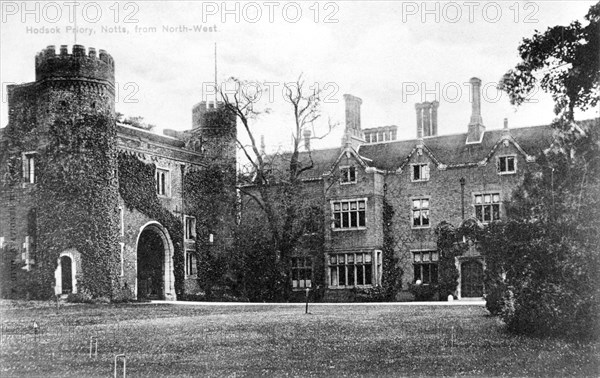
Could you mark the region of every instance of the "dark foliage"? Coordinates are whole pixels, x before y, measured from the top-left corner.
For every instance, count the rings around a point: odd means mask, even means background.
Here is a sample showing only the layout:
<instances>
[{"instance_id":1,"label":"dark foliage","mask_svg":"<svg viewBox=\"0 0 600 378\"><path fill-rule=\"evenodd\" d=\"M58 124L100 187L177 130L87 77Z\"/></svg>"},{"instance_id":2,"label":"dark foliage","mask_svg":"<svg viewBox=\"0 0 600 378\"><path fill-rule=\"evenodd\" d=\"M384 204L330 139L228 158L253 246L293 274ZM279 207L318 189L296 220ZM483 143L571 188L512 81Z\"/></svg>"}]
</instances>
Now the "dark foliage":
<instances>
[{"instance_id":1,"label":"dark foliage","mask_svg":"<svg viewBox=\"0 0 600 378\"><path fill-rule=\"evenodd\" d=\"M184 275L185 263L183 253L183 230L182 221L176 216L162 206L156 194L154 174L156 167L152 164L146 164L133 155L125 153L119 153L118 159L119 179L119 192L127 208L131 210L134 209L157 221L166 228L172 241L174 249L173 261L174 265L175 289L178 296L183 296L184 292Z\"/></svg>"},{"instance_id":2,"label":"dark foliage","mask_svg":"<svg viewBox=\"0 0 600 378\"><path fill-rule=\"evenodd\" d=\"M66 118L59 118L50 126L48 146L40 151L38 178L35 195L37 205L38 243L39 252L37 256L40 271L36 276L40 287L34 292L42 298L51 296L57 258L62 251L72 248L78 251L82 258L82 272L78 280L79 290L89 292L89 296L111 298L118 287L117 270L118 243L116 238L118 226L116 164L116 131L113 119L107 115L95 114Z\"/></svg>"},{"instance_id":3,"label":"dark foliage","mask_svg":"<svg viewBox=\"0 0 600 378\"><path fill-rule=\"evenodd\" d=\"M507 207L508 221L486 230L481 239L482 251L488 263L486 277L490 297L488 307L493 314L500 314L510 330L522 333L580 338L587 337L598 338L600 319L600 254L597 249L600 244L600 157L598 132L600 127L599 121L575 123L574 108L585 109L598 104L600 81L600 2L591 7L585 18L589 23L585 26L576 20L568 26L555 26L524 40L519 49L523 61L505 75L503 86L515 104L520 104L536 82L532 74L542 73L541 87L553 95L557 119L553 122L556 138L553 148L537 156L538 172L527 176L513 196L513 202Z\"/></svg>"},{"instance_id":4,"label":"dark foliage","mask_svg":"<svg viewBox=\"0 0 600 378\"><path fill-rule=\"evenodd\" d=\"M459 231L448 222L441 222L436 228L435 232L437 237L437 247L439 259L439 275L437 288L441 299L445 299L450 295L456 296L456 291L458 284L459 273L455 264L456 257L463 255L464 251L459 242Z\"/></svg>"},{"instance_id":5,"label":"dark foliage","mask_svg":"<svg viewBox=\"0 0 600 378\"><path fill-rule=\"evenodd\" d=\"M388 201L384 199L383 206L383 216L384 236L382 252L382 271L382 300L391 301L395 300L397 293L401 288L403 271L399 264L399 260L395 254L394 247L396 243L394 236L393 220L394 212L393 206Z\"/></svg>"}]
</instances>

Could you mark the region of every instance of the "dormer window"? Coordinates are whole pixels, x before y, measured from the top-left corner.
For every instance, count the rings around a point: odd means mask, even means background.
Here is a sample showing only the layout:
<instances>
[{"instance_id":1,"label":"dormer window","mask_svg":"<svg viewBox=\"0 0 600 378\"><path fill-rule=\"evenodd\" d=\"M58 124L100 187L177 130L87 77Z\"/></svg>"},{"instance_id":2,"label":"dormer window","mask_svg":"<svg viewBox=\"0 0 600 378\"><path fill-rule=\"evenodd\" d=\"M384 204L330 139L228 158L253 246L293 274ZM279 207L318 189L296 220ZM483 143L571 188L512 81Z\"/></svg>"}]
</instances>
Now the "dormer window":
<instances>
[{"instance_id":1,"label":"dormer window","mask_svg":"<svg viewBox=\"0 0 600 378\"><path fill-rule=\"evenodd\" d=\"M499 174L511 174L516 173L516 156L512 155L513 156L502 156L498 157L497 164L497 169Z\"/></svg>"},{"instance_id":2,"label":"dormer window","mask_svg":"<svg viewBox=\"0 0 600 378\"><path fill-rule=\"evenodd\" d=\"M340 175L341 175L340 179L342 184L356 183L356 168L353 166L348 166L346 167L340 167Z\"/></svg>"},{"instance_id":3,"label":"dormer window","mask_svg":"<svg viewBox=\"0 0 600 378\"><path fill-rule=\"evenodd\" d=\"M428 164L413 164L412 167L412 181L428 181L430 176L430 170Z\"/></svg>"}]
</instances>

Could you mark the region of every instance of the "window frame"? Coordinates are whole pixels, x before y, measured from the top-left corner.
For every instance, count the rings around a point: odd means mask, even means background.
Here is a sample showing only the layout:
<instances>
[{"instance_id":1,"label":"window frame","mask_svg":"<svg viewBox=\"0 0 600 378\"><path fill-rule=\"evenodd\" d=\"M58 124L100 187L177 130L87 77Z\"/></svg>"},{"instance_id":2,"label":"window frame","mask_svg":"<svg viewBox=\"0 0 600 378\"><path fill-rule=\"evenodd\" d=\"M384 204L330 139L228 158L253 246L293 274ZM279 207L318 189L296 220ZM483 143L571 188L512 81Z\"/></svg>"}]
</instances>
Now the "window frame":
<instances>
[{"instance_id":1,"label":"window frame","mask_svg":"<svg viewBox=\"0 0 600 378\"><path fill-rule=\"evenodd\" d=\"M197 277L197 257L195 253L196 251L193 249L189 248L185 249L185 276L186 278L190 278Z\"/></svg>"},{"instance_id":2,"label":"window frame","mask_svg":"<svg viewBox=\"0 0 600 378\"><path fill-rule=\"evenodd\" d=\"M497 173L500 175L507 175L516 174L517 172L517 158L516 154L511 154L513 155L502 155L497 157L496 161L497 165ZM508 160L510 157L513 161L513 170L508 170ZM505 164L506 170L501 170L502 162L503 159L506 159Z\"/></svg>"},{"instance_id":3,"label":"window frame","mask_svg":"<svg viewBox=\"0 0 600 378\"><path fill-rule=\"evenodd\" d=\"M473 193L472 200L474 212L474 216L480 223L487 224L491 222L497 221L502 219L502 204L503 204L501 191L493 191L479 192ZM486 207L489 207L490 220L485 220ZM494 214L496 213L494 210L494 205L497 205L497 219L494 219ZM491 198L490 202L486 203L485 198L488 194ZM482 203L477 203L477 197L482 197ZM478 207L481 207L481 217L478 216ZM494 200L494 196L498 195L498 200L496 203Z\"/></svg>"},{"instance_id":4,"label":"window frame","mask_svg":"<svg viewBox=\"0 0 600 378\"><path fill-rule=\"evenodd\" d=\"M24 184L35 184L37 181L37 161L36 157L38 156L38 151L27 151L22 153L22 176Z\"/></svg>"},{"instance_id":5,"label":"window frame","mask_svg":"<svg viewBox=\"0 0 600 378\"><path fill-rule=\"evenodd\" d=\"M192 242L196 241L197 237L196 228L196 219L194 216L184 215L184 240L187 242ZM192 235L191 239L188 234L188 220L192 222L192 227L190 230L192 234Z\"/></svg>"},{"instance_id":6,"label":"window frame","mask_svg":"<svg viewBox=\"0 0 600 378\"><path fill-rule=\"evenodd\" d=\"M439 253L437 250L429 249L425 249L423 250L411 250L413 267L413 284L415 284L418 279L420 279L422 285L437 285L439 282ZM428 267L428 272L427 274L429 278L428 282L425 282L424 277L424 267ZM434 276L432 269L432 266L435 266L435 280L430 279ZM419 273L419 278L417 277L417 266ZM423 257L427 254L427 261ZM419 254L419 259L415 258Z\"/></svg>"},{"instance_id":7,"label":"window frame","mask_svg":"<svg viewBox=\"0 0 600 378\"><path fill-rule=\"evenodd\" d=\"M411 166L411 182L426 182L430 180L431 170L429 166L429 163L412 163ZM419 167L419 174L420 178L416 179L415 176L415 168L416 168ZM425 168L426 166L426 177L425 177L423 168Z\"/></svg>"},{"instance_id":8,"label":"window frame","mask_svg":"<svg viewBox=\"0 0 600 378\"><path fill-rule=\"evenodd\" d=\"M376 286L381 284L382 264L382 251L377 250L366 252L334 252L326 254L327 276L327 285L329 289L369 288ZM340 271L344 270L344 284L340 286ZM362 278L359 284L359 269L361 272ZM341 264L340 256L344 256ZM367 256L371 258L367 264ZM352 256L351 262L348 256ZM358 256L360 256L360 263L358 257ZM335 263L331 262L335 259ZM352 279L352 284L349 283ZM370 281L370 283L365 282Z\"/></svg>"},{"instance_id":9,"label":"window frame","mask_svg":"<svg viewBox=\"0 0 600 378\"><path fill-rule=\"evenodd\" d=\"M416 196L414 197L410 197L410 223L412 229L425 229L431 227L431 200L430 196ZM421 213L419 217L421 223L418 225L414 224L415 219L414 214L416 211L423 212L421 211L427 211L427 224L423 226L423 217ZM418 201L417 200L421 202L419 209L415 209L414 205L414 201ZM425 209L422 205L422 202L426 200L428 205Z\"/></svg>"},{"instance_id":10,"label":"window frame","mask_svg":"<svg viewBox=\"0 0 600 378\"><path fill-rule=\"evenodd\" d=\"M346 166L341 166L339 167L340 175L340 185L344 185L355 184L357 183L357 171L356 166L348 165Z\"/></svg>"},{"instance_id":11,"label":"window frame","mask_svg":"<svg viewBox=\"0 0 600 378\"><path fill-rule=\"evenodd\" d=\"M367 216L368 204L368 199L366 198L357 198L347 199L331 200L330 202L332 218L332 225L331 229L334 231L348 231L363 230L367 229L368 220ZM354 211L356 211L356 226L343 227L343 214L350 214ZM363 220L364 225L360 225L361 216L360 215L361 211L364 213ZM348 223L352 225L352 219L351 215L348 215ZM348 210L343 210L344 203L348 203ZM336 212L335 205L339 203L340 210ZM362 211L360 207L360 202L364 202L364 208ZM356 210L353 210L351 203L356 203ZM340 214L340 220L338 225L336 214Z\"/></svg>"},{"instance_id":12,"label":"window frame","mask_svg":"<svg viewBox=\"0 0 600 378\"><path fill-rule=\"evenodd\" d=\"M169 198L171 197L171 170L166 168L162 168L157 166L155 170L155 185L156 192L158 197ZM159 189L160 187L159 176L158 176L160 172L165 173L164 184L164 194Z\"/></svg>"}]
</instances>

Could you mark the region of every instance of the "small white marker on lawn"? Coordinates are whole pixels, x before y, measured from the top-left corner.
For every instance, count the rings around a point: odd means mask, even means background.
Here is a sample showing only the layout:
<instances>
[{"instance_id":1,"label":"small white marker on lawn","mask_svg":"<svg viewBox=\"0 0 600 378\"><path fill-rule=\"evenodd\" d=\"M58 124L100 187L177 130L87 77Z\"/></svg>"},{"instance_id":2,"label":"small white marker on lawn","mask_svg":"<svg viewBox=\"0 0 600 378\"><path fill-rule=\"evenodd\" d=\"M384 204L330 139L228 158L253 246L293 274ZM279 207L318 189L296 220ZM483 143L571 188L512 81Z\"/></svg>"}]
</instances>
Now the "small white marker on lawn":
<instances>
[{"instance_id":1,"label":"small white marker on lawn","mask_svg":"<svg viewBox=\"0 0 600 378\"><path fill-rule=\"evenodd\" d=\"M94 343L95 345L95 354L94 358L97 358L98 352L98 341L96 336L91 336L90 339L89 356L91 359L92 355L92 347Z\"/></svg>"}]
</instances>

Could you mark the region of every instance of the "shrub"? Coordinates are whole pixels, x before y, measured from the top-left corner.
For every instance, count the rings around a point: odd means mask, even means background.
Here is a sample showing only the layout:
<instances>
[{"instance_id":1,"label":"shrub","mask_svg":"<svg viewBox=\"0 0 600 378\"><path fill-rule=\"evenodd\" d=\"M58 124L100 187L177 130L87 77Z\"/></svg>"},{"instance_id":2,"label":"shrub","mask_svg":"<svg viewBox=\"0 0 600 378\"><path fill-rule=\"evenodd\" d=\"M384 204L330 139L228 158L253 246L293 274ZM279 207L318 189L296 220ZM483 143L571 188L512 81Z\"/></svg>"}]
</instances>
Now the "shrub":
<instances>
[{"instance_id":1,"label":"shrub","mask_svg":"<svg viewBox=\"0 0 600 378\"><path fill-rule=\"evenodd\" d=\"M505 304L504 299L505 299L506 289L503 285L498 284L491 287L486 286L487 293L485 294L486 308L492 315L500 315L502 311Z\"/></svg>"},{"instance_id":2,"label":"shrub","mask_svg":"<svg viewBox=\"0 0 600 378\"><path fill-rule=\"evenodd\" d=\"M130 288L125 284L119 291L116 292L112 300L113 303L126 303L134 301L134 295Z\"/></svg>"},{"instance_id":3,"label":"shrub","mask_svg":"<svg viewBox=\"0 0 600 378\"><path fill-rule=\"evenodd\" d=\"M353 291L356 302L381 302L386 300L386 296L385 291L381 286L377 286L370 288L354 288Z\"/></svg>"},{"instance_id":4,"label":"shrub","mask_svg":"<svg viewBox=\"0 0 600 378\"><path fill-rule=\"evenodd\" d=\"M72 293L67 296L66 301L70 303L94 303L94 300L90 291L84 287L80 287L77 293Z\"/></svg>"},{"instance_id":5,"label":"shrub","mask_svg":"<svg viewBox=\"0 0 600 378\"><path fill-rule=\"evenodd\" d=\"M429 301L433 300L435 295L438 291L438 286L431 284L427 285L419 284L409 284L409 290L414 296L416 301Z\"/></svg>"}]
</instances>

